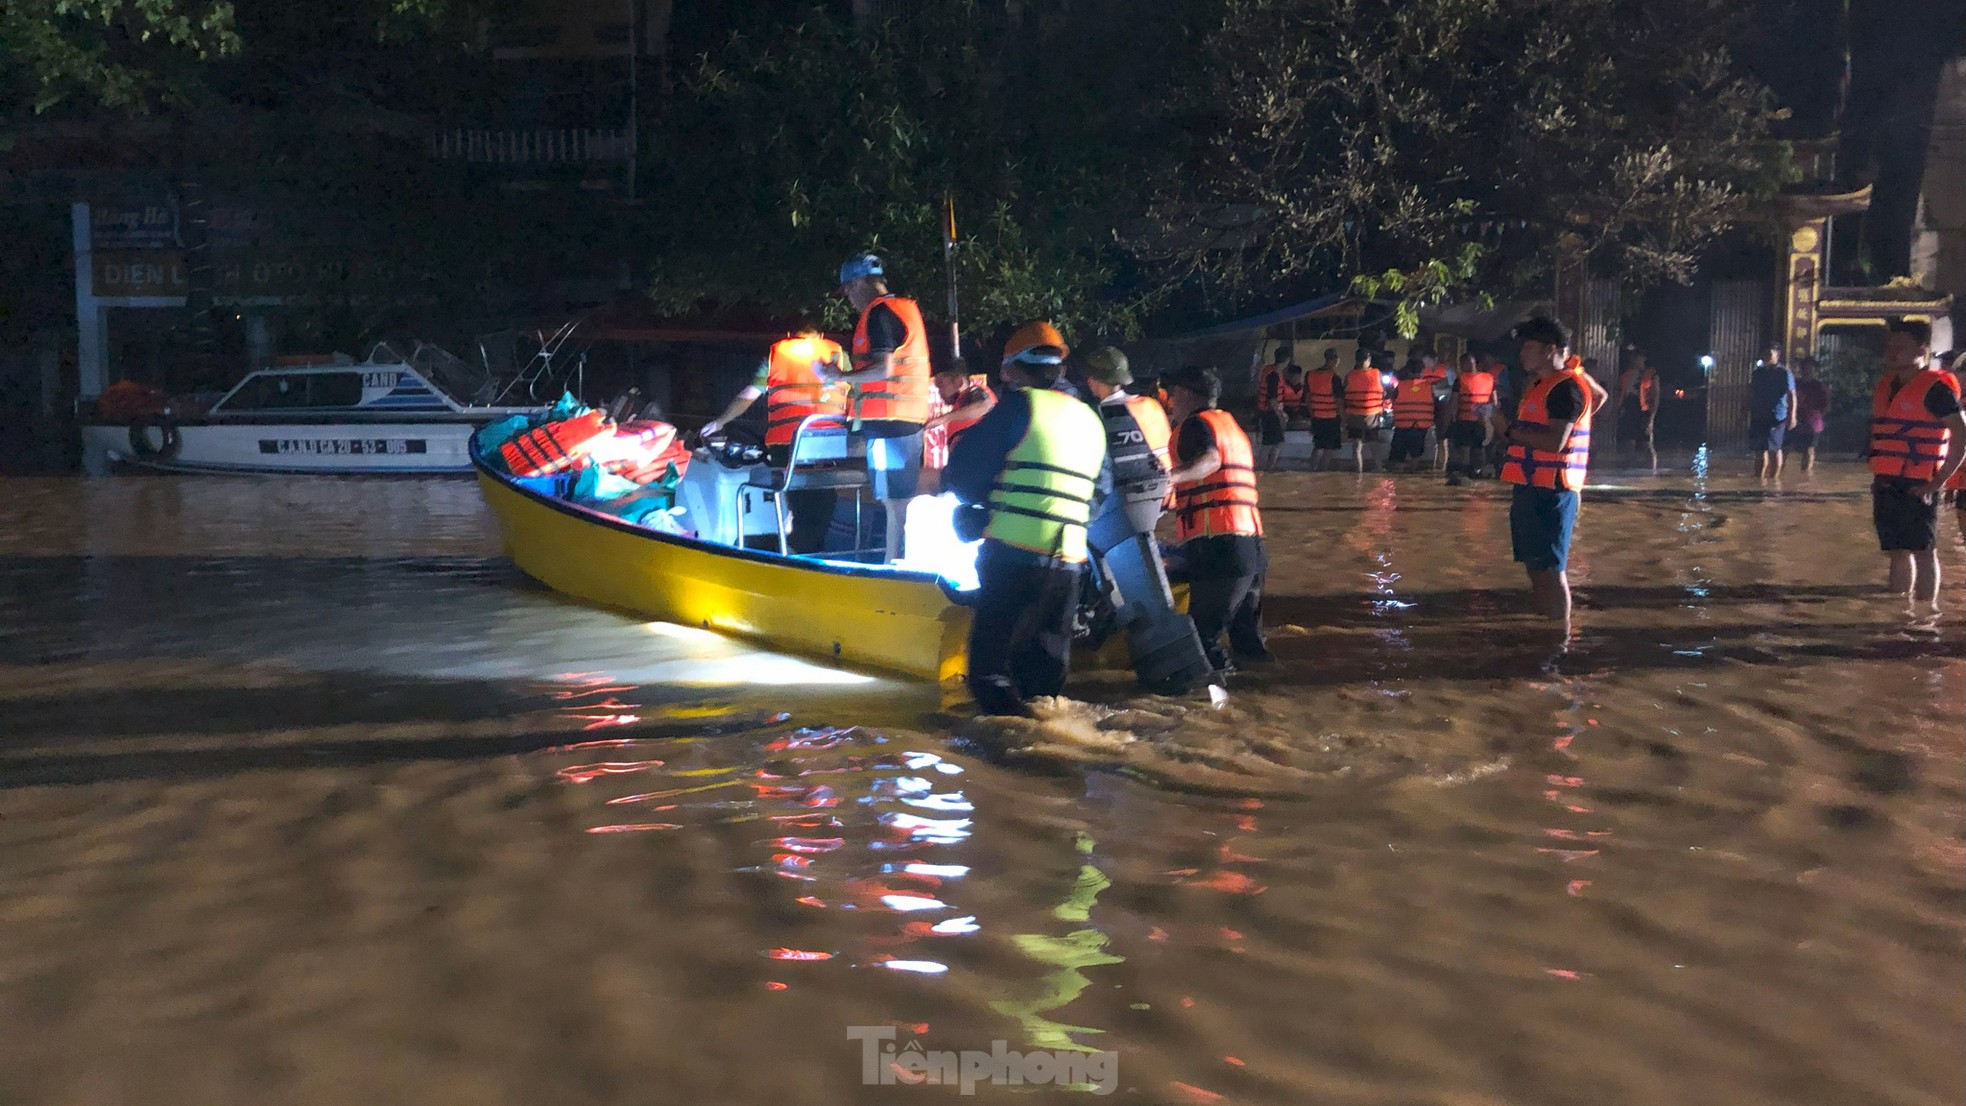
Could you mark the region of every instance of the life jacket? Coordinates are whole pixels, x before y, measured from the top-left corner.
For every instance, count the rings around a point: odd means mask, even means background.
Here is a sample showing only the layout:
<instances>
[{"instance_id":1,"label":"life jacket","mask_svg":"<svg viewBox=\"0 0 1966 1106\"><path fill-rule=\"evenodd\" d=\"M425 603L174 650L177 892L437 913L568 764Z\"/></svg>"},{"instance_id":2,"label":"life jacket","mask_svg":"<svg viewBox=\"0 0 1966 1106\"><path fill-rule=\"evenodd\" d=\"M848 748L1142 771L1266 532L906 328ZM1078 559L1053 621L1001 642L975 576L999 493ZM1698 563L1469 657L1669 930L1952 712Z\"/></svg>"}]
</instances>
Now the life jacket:
<instances>
[{"instance_id":1,"label":"life jacket","mask_svg":"<svg viewBox=\"0 0 1966 1106\"><path fill-rule=\"evenodd\" d=\"M1580 490L1585 484L1590 449L1591 393L1580 368L1567 368L1527 385L1518 408L1517 421L1524 424L1547 425L1550 420L1547 409L1547 397L1558 384L1567 380L1575 382L1580 391L1582 408L1562 449L1554 452L1535 449L1513 443L1508 446L1500 475L1503 481L1515 484L1562 490Z\"/></svg>"},{"instance_id":2,"label":"life jacket","mask_svg":"<svg viewBox=\"0 0 1966 1106\"><path fill-rule=\"evenodd\" d=\"M972 377L969 384L957 399L954 409L958 411L976 402L995 402L995 393L985 384ZM948 440L952 447L962 434L988 414L986 410L983 414L965 415L952 419L944 425L948 432Z\"/></svg>"},{"instance_id":3,"label":"life jacket","mask_svg":"<svg viewBox=\"0 0 1966 1106\"><path fill-rule=\"evenodd\" d=\"M933 388L926 331L919 305L912 299L889 295L875 299L861 315L852 339L852 352L856 361L872 352L866 320L876 306L885 306L900 318L906 331L902 344L890 353L887 376L880 379L856 385L853 406L856 420L887 420L922 423L928 418L929 398Z\"/></svg>"},{"instance_id":4,"label":"life jacket","mask_svg":"<svg viewBox=\"0 0 1966 1106\"><path fill-rule=\"evenodd\" d=\"M1951 431L1944 422L1932 416L1925 406L1926 396L1933 387L1944 387L1958 393L1958 384L1951 374L1937 369L1925 369L1912 376L1893 392L1891 376L1880 379L1874 391L1869 466L1875 475L1917 481L1930 481L1937 473L1947 454Z\"/></svg>"},{"instance_id":5,"label":"life jacket","mask_svg":"<svg viewBox=\"0 0 1966 1106\"><path fill-rule=\"evenodd\" d=\"M1306 408L1313 419L1338 419L1341 413L1336 388L1340 375L1332 370L1320 368L1306 373L1304 394Z\"/></svg>"},{"instance_id":6,"label":"life jacket","mask_svg":"<svg viewBox=\"0 0 1966 1106\"><path fill-rule=\"evenodd\" d=\"M591 410L581 415L536 427L509 440L501 446L501 455L509 472L518 477L550 476L582 464L587 446L610 432L605 413L598 410Z\"/></svg>"},{"instance_id":7,"label":"life jacket","mask_svg":"<svg viewBox=\"0 0 1966 1106\"><path fill-rule=\"evenodd\" d=\"M1376 368L1362 367L1348 373L1345 382L1345 410L1347 415L1374 420L1384 412L1386 399L1382 379Z\"/></svg>"},{"instance_id":8,"label":"life jacket","mask_svg":"<svg viewBox=\"0 0 1966 1106\"><path fill-rule=\"evenodd\" d=\"M1297 408L1302 400L1302 386L1293 386L1284 375L1282 366L1273 364L1264 368L1259 383L1257 401L1258 410L1263 413L1278 412L1288 412ZM1272 381L1274 381L1276 397L1272 400Z\"/></svg>"},{"instance_id":9,"label":"life jacket","mask_svg":"<svg viewBox=\"0 0 1966 1106\"><path fill-rule=\"evenodd\" d=\"M1966 466L1962 466L1948 480L1945 487L1952 490L1966 490ZM1962 390L1957 373L1946 370L1941 370L1951 379L1954 392L1958 393ZM1966 509L1966 504L1961 504L1962 509Z\"/></svg>"},{"instance_id":10,"label":"life jacket","mask_svg":"<svg viewBox=\"0 0 1966 1106\"><path fill-rule=\"evenodd\" d=\"M1243 430L1227 412L1208 408L1189 417L1202 420L1213 432L1222 468L1200 481L1175 485L1176 539L1179 544L1198 537L1234 535L1260 536L1263 532L1250 442Z\"/></svg>"},{"instance_id":11,"label":"life jacket","mask_svg":"<svg viewBox=\"0 0 1966 1106\"><path fill-rule=\"evenodd\" d=\"M1417 377L1399 381L1394 402L1394 425L1396 429L1421 429L1432 428L1434 421L1434 394L1432 384L1424 378Z\"/></svg>"},{"instance_id":12,"label":"life jacket","mask_svg":"<svg viewBox=\"0 0 1966 1106\"><path fill-rule=\"evenodd\" d=\"M1475 421L1478 417L1476 409L1481 406L1493 404L1495 396L1495 380L1493 374L1479 370L1460 375L1458 386L1459 397L1456 418L1461 421L1468 422Z\"/></svg>"},{"instance_id":13,"label":"life jacket","mask_svg":"<svg viewBox=\"0 0 1966 1106\"><path fill-rule=\"evenodd\" d=\"M1030 403L1030 424L1024 436L1010 451L988 497L989 520L983 536L1014 547L1074 564L1087 560L1086 526L1106 447L1100 419L1082 401L1048 389L1024 389Z\"/></svg>"},{"instance_id":14,"label":"life jacket","mask_svg":"<svg viewBox=\"0 0 1966 1106\"><path fill-rule=\"evenodd\" d=\"M587 451L606 471L644 485L664 476L671 464L675 465L679 474L686 472L691 452L679 441L674 425L657 421L632 421L618 426L609 438L596 438Z\"/></svg>"},{"instance_id":15,"label":"life jacket","mask_svg":"<svg viewBox=\"0 0 1966 1106\"><path fill-rule=\"evenodd\" d=\"M1121 488L1156 482L1164 478L1168 470L1167 454L1170 431L1165 414L1153 399L1128 395L1122 403L1102 403L1096 408L1105 429L1107 452L1112 464L1114 484Z\"/></svg>"},{"instance_id":16,"label":"life jacket","mask_svg":"<svg viewBox=\"0 0 1966 1106\"><path fill-rule=\"evenodd\" d=\"M767 427L764 443L767 447L791 445L800 422L814 414L845 414L845 386L822 383L812 368L814 362L837 362L843 360L841 346L824 337L793 337L778 341L771 348L767 366Z\"/></svg>"},{"instance_id":17,"label":"life jacket","mask_svg":"<svg viewBox=\"0 0 1966 1106\"><path fill-rule=\"evenodd\" d=\"M1445 365L1437 362L1432 366L1423 369L1421 378L1431 385L1439 385L1445 383L1449 378L1449 371Z\"/></svg>"},{"instance_id":18,"label":"life jacket","mask_svg":"<svg viewBox=\"0 0 1966 1106\"><path fill-rule=\"evenodd\" d=\"M1659 399L1659 379L1656 370L1649 366L1641 372L1636 370L1626 370L1621 378L1620 391L1621 395L1630 395L1638 400L1640 412L1649 413L1657 407Z\"/></svg>"}]
</instances>

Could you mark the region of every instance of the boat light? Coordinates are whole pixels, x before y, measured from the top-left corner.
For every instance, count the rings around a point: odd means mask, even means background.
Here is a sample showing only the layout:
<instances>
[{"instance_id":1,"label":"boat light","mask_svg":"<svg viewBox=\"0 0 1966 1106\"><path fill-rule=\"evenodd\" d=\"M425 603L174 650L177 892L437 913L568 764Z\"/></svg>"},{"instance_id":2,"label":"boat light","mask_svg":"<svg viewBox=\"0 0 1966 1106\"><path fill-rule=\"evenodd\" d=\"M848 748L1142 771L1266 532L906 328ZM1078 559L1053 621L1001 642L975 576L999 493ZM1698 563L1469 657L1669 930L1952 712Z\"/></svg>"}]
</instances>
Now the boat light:
<instances>
[{"instance_id":1,"label":"boat light","mask_svg":"<svg viewBox=\"0 0 1966 1106\"><path fill-rule=\"evenodd\" d=\"M895 563L894 567L938 575L959 591L973 591L979 587L976 562L982 541L964 542L956 535L953 520L960 503L953 494L944 493L933 496L920 496L911 501L907 510L904 535L905 556Z\"/></svg>"}]
</instances>

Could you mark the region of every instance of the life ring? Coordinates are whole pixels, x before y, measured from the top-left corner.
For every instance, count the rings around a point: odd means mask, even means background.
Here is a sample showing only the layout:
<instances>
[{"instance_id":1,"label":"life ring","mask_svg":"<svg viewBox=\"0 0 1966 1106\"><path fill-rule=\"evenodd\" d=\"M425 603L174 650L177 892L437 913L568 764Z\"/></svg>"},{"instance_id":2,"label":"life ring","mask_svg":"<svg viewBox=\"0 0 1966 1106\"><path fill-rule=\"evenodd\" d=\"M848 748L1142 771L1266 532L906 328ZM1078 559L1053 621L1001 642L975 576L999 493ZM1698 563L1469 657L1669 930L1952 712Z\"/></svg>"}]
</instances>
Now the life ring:
<instances>
[{"instance_id":1,"label":"life ring","mask_svg":"<svg viewBox=\"0 0 1966 1106\"><path fill-rule=\"evenodd\" d=\"M143 461L170 461L178 455L182 445L181 431L164 416L152 416L133 420L129 428L128 439L134 458ZM158 430L162 445L152 445L148 431L153 427Z\"/></svg>"}]
</instances>

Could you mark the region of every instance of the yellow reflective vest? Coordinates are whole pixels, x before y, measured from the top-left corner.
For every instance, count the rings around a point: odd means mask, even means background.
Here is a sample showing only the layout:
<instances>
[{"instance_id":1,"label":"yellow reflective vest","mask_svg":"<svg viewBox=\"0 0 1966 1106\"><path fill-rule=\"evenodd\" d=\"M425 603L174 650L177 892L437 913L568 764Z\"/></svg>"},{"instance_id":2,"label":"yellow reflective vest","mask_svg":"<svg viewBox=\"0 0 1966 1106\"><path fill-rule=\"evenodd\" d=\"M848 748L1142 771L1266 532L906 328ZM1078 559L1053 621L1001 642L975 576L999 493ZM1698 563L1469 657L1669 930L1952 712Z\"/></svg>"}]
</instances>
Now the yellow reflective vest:
<instances>
[{"instance_id":1,"label":"yellow reflective vest","mask_svg":"<svg viewBox=\"0 0 1966 1106\"><path fill-rule=\"evenodd\" d=\"M1026 389L1031 408L1029 429L1010 453L987 498L990 515L984 537L1021 549L1076 564L1087 560L1086 526L1106 450L1104 428L1097 414L1081 400L1047 389Z\"/></svg>"}]
</instances>

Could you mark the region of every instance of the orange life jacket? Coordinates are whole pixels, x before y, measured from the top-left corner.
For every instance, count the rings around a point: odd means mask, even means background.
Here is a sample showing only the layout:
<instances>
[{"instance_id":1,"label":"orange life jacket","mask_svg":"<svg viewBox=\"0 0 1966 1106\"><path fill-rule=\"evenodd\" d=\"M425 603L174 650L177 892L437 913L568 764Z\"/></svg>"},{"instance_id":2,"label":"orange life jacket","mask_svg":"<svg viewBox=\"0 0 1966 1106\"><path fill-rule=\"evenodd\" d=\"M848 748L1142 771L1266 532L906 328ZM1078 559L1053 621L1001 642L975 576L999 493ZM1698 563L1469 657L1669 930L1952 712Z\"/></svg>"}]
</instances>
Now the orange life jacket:
<instances>
[{"instance_id":1,"label":"orange life jacket","mask_svg":"<svg viewBox=\"0 0 1966 1106\"><path fill-rule=\"evenodd\" d=\"M1339 403L1335 388L1340 375L1332 370L1320 368L1306 373L1305 386L1306 406L1312 419L1336 419L1340 417Z\"/></svg>"},{"instance_id":2,"label":"orange life jacket","mask_svg":"<svg viewBox=\"0 0 1966 1106\"><path fill-rule=\"evenodd\" d=\"M1461 374L1458 385L1459 397L1456 417L1461 421L1475 421L1478 416L1475 408L1493 403L1495 395L1495 380L1493 374L1480 370Z\"/></svg>"},{"instance_id":3,"label":"orange life jacket","mask_svg":"<svg viewBox=\"0 0 1966 1106\"><path fill-rule=\"evenodd\" d=\"M1433 366L1422 369L1421 378L1433 385L1437 385L1446 381L1450 375L1446 366L1437 362Z\"/></svg>"},{"instance_id":4,"label":"orange life jacket","mask_svg":"<svg viewBox=\"0 0 1966 1106\"><path fill-rule=\"evenodd\" d=\"M516 476L531 477L550 475L575 467L581 462L588 445L610 432L604 412L591 410L582 415L537 427L511 439L501 446L501 454L509 472Z\"/></svg>"},{"instance_id":5,"label":"orange life jacket","mask_svg":"<svg viewBox=\"0 0 1966 1106\"><path fill-rule=\"evenodd\" d=\"M1575 382L1580 391L1581 409L1568 440L1559 451L1544 451L1513 443L1508 446L1500 475L1503 481L1515 484L1563 490L1580 490L1585 484L1590 448L1591 406L1592 393L1580 368L1567 368L1528 385L1519 404L1517 422L1531 425L1548 425L1547 399L1553 388L1567 380Z\"/></svg>"},{"instance_id":6,"label":"orange life jacket","mask_svg":"<svg viewBox=\"0 0 1966 1106\"><path fill-rule=\"evenodd\" d=\"M1620 394L1633 396L1638 400L1640 412L1649 413L1657 407L1659 398L1659 379L1656 370L1649 366L1641 372L1637 370L1627 370L1621 375Z\"/></svg>"},{"instance_id":7,"label":"orange life jacket","mask_svg":"<svg viewBox=\"0 0 1966 1106\"><path fill-rule=\"evenodd\" d=\"M1950 427L1926 411L1925 398L1933 387L1943 387L1958 392L1957 382L1948 372L1928 368L1912 376L1893 392L1891 376L1880 379L1874 392L1869 465L1875 475L1927 482L1935 476L1947 455Z\"/></svg>"},{"instance_id":8,"label":"orange life jacket","mask_svg":"<svg viewBox=\"0 0 1966 1106\"><path fill-rule=\"evenodd\" d=\"M875 306L885 306L899 317L905 328L905 336L900 346L890 353L887 376L855 386L854 416L861 420L887 420L922 423L929 417L929 398L933 388L926 331L919 305L912 299L890 295L876 298L861 315L852 339L852 351L856 361L871 352L871 342L867 332L867 320Z\"/></svg>"},{"instance_id":9,"label":"orange life jacket","mask_svg":"<svg viewBox=\"0 0 1966 1106\"><path fill-rule=\"evenodd\" d=\"M1961 466L1947 482L1945 488L1955 490L1966 490L1966 466ZM1961 392L1961 387L1958 375L1950 371L1945 371L1945 375L1951 379L1953 390L1957 393ZM1966 509L1966 503L1961 503L1962 509Z\"/></svg>"},{"instance_id":10,"label":"orange life jacket","mask_svg":"<svg viewBox=\"0 0 1966 1106\"><path fill-rule=\"evenodd\" d=\"M993 391L986 385L973 379L957 399L955 409L959 411L973 403L984 402L994 403L996 398ZM952 446L965 431L982 419L988 412L981 414L968 414L954 417L944 425L948 432L948 441Z\"/></svg>"},{"instance_id":11,"label":"orange life jacket","mask_svg":"<svg viewBox=\"0 0 1966 1106\"><path fill-rule=\"evenodd\" d=\"M1264 413L1275 411L1286 413L1297 408L1302 402L1302 386L1293 386L1284 375L1282 366L1273 364L1264 368L1259 383L1257 401L1258 411ZM1275 383L1276 399L1272 400L1271 395L1273 379Z\"/></svg>"},{"instance_id":12,"label":"orange life jacket","mask_svg":"<svg viewBox=\"0 0 1966 1106\"><path fill-rule=\"evenodd\" d=\"M680 474L686 472L691 452L679 440L674 426L660 421L634 421L619 425L608 439L597 439L589 448L590 455L599 460L603 470L639 483L645 484L663 477L672 463Z\"/></svg>"},{"instance_id":13,"label":"orange life jacket","mask_svg":"<svg viewBox=\"0 0 1966 1106\"><path fill-rule=\"evenodd\" d=\"M1199 481L1174 486L1177 543L1200 537L1232 535L1259 536L1263 533L1253 463L1253 452L1246 434L1228 413L1217 409L1204 409L1189 417L1202 420L1213 432L1222 468ZM1183 458L1182 465L1192 459Z\"/></svg>"},{"instance_id":14,"label":"orange life jacket","mask_svg":"<svg viewBox=\"0 0 1966 1106\"><path fill-rule=\"evenodd\" d=\"M845 414L845 387L823 383L812 369L813 362L840 362L843 351L837 343L822 337L793 337L778 341L771 348L767 366L767 427L764 443L767 447L791 445L800 422L814 414Z\"/></svg>"},{"instance_id":15,"label":"orange life jacket","mask_svg":"<svg viewBox=\"0 0 1966 1106\"><path fill-rule=\"evenodd\" d=\"M1378 370L1373 368L1357 368L1347 374L1345 382L1345 410L1347 415L1372 419L1382 414L1385 409L1385 396L1382 379Z\"/></svg>"},{"instance_id":16,"label":"orange life jacket","mask_svg":"<svg viewBox=\"0 0 1966 1106\"><path fill-rule=\"evenodd\" d=\"M1420 429L1431 428L1434 423L1434 394L1432 384L1426 379L1418 377L1399 381L1394 402L1394 425L1396 429Z\"/></svg>"}]
</instances>

